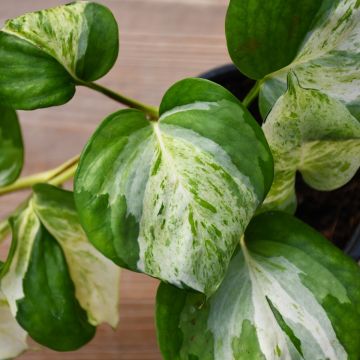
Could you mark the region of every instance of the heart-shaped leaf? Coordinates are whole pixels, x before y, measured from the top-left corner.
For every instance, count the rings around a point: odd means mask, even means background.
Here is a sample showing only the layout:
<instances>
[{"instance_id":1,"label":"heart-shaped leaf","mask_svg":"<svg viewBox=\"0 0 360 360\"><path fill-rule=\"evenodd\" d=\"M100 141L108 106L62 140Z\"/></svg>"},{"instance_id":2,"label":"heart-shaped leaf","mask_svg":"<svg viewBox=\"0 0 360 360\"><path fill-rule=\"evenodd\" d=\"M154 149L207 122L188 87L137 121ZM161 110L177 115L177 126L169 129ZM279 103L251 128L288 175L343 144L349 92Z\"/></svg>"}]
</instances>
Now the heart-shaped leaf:
<instances>
[{"instance_id":1,"label":"heart-shaped leaf","mask_svg":"<svg viewBox=\"0 0 360 360\"><path fill-rule=\"evenodd\" d=\"M88 240L79 222L78 215L76 210L72 193L49 185L41 184L34 187L34 197L33 202L35 211L42 223L48 231L57 241L60 245L64 253L72 280L74 283L76 296L82 308L86 310L88 314L89 322L93 325L97 325L105 321L115 328L119 319L118 309L119 293L119 285L120 269L108 259L98 252Z\"/></svg>"},{"instance_id":2,"label":"heart-shaped leaf","mask_svg":"<svg viewBox=\"0 0 360 360\"><path fill-rule=\"evenodd\" d=\"M357 360L360 356L360 344L358 337L360 330L360 270L357 264L343 254L318 233L303 223L286 213L263 213L252 220L241 243L241 248L232 260L225 278L217 292L207 301L203 295L184 291L166 284L160 284L157 296L157 321L158 339L164 358L169 360L192 359L216 360L231 359L274 359L311 360L317 359L338 360Z\"/></svg>"},{"instance_id":3,"label":"heart-shaped leaf","mask_svg":"<svg viewBox=\"0 0 360 360\"><path fill-rule=\"evenodd\" d=\"M75 181L75 197L82 224L89 238L98 249L119 265L148 274L180 287L188 287L210 294L218 287L224 275L238 239L266 194L272 181L273 167L271 155L261 129L239 101L223 88L206 80L196 79L186 79L176 84L165 94L160 107L161 116L158 122L149 122L141 112L134 110L123 110L108 117L102 124L90 140L82 155Z\"/></svg>"},{"instance_id":4,"label":"heart-shaped leaf","mask_svg":"<svg viewBox=\"0 0 360 360\"><path fill-rule=\"evenodd\" d=\"M32 201L29 206L12 220L13 234L13 240L9 255L2 271L1 287L10 306L11 312L18 322L28 333L32 338L41 344L59 351L75 350L92 339L95 333L95 328L89 324L85 310L81 307L75 296L75 288L70 276L67 263L63 252L55 239L40 222L33 208Z\"/></svg>"},{"instance_id":5,"label":"heart-shaped leaf","mask_svg":"<svg viewBox=\"0 0 360 360\"><path fill-rule=\"evenodd\" d=\"M273 154L275 165L275 175L272 187L263 205L262 210L278 208L277 209L293 211L296 207L295 184L296 170L300 171L306 183L316 189L326 191L333 190L347 183L360 167L360 122L350 114L345 105L317 90L303 88L299 86L295 73L290 73L288 83L289 88L285 95L278 100L263 126L263 129Z\"/></svg>"},{"instance_id":6,"label":"heart-shaped leaf","mask_svg":"<svg viewBox=\"0 0 360 360\"><path fill-rule=\"evenodd\" d=\"M304 0L300 1L296 0L231 0L226 17L226 34L229 53L233 61L241 72L254 79L261 79L266 75L286 66L293 60L323 1Z\"/></svg>"},{"instance_id":7,"label":"heart-shaped leaf","mask_svg":"<svg viewBox=\"0 0 360 360\"><path fill-rule=\"evenodd\" d=\"M112 14L107 8L100 4L84 1L79 1L70 4L27 14L8 21L0 32L0 102L11 106L16 109L33 109L63 104L71 99L74 94L76 84L95 80L106 74L111 68L116 60L118 53L118 29L117 24Z\"/></svg>"},{"instance_id":8,"label":"heart-shaped leaf","mask_svg":"<svg viewBox=\"0 0 360 360\"><path fill-rule=\"evenodd\" d=\"M19 355L27 349L27 345L26 340L27 335L25 331L20 327L11 313L10 308L4 295L0 288L0 360L4 360L14 358ZM0 261L0 271L3 264Z\"/></svg>"},{"instance_id":9,"label":"heart-shaped leaf","mask_svg":"<svg viewBox=\"0 0 360 360\"><path fill-rule=\"evenodd\" d=\"M21 130L16 112L10 108L4 106L0 106L0 186L5 186L15 181L19 176L23 166L24 152Z\"/></svg>"},{"instance_id":10,"label":"heart-shaped leaf","mask_svg":"<svg viewBox=\"0 0 360 360\"><path fill-rule=\"evenodd\" d=\"M316 89L345 104L356 118L360 118L360 69L359 64L360 60L359 43L360 21L360 8L357 0L345 0L341 1L325 1L322 11L318 15L318 20L291 64L280 70L266 76L260 95L260 106L263 117L269 112L277 99L286 89L286 77L290 70L295 71L302 87Z\"/></svg>"}]
</instances>

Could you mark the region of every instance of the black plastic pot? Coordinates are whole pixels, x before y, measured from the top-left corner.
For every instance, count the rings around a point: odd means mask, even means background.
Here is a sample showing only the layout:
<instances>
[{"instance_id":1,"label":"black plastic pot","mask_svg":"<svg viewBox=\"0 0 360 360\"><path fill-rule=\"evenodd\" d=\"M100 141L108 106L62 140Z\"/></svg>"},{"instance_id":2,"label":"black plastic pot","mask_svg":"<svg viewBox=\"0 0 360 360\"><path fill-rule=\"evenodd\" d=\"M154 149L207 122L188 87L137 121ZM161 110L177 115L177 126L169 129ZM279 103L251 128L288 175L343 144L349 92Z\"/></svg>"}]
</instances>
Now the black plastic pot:
<instances>
[{"instance_id":1,"label":"black plastic pot","mask_svg":"<svg viewBox=\"0 0 360 360\"><path fill-rule=\"evenodd\" d=\"M296 186L298 203L298 207L295 215L311 226L316 229L355 260L360 262L360 171L358 171L351 181L341 188L330 192L323 192L317 191L307 186L298 173L296 180ZM239 100L243 99L255 83L255 81L241 74L234 65L230 64L215 68L200 75L199 77L213 81L223 86L233 93ZM258 109L257 100L250 105L249 110L260 125L263 121Z\"/></svg>"}]
</instances>

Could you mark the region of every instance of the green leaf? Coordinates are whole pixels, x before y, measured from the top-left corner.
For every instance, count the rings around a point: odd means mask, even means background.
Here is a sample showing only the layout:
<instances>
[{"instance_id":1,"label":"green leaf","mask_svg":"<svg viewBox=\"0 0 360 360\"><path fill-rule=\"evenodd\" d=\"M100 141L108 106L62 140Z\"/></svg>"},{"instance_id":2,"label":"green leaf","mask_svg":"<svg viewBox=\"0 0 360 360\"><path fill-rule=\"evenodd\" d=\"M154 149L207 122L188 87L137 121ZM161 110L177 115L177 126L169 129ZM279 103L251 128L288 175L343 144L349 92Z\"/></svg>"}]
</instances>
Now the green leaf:
<instances>
[{"instance_id":1,"label":"green leaf","mask_svg":"<svg viewBox=\"0 0 360 360\"><path fill-rule=\"evenodd\" d=\"M360 13L359 5L357 0L344 0L342 1L325 1L321 11L317 16L318 20L312 30L307 36L295 59L286 67L267 76L260 95L260 107L264 116L281 94L281 87L283 92L286 90L286 78L289 71L295 71L302 87L316 89L341 102L347 106L354 116L360 119L360 62L359 43L360 23L359 19Z\"/></svg>"},{"instance_id":2,"label":"green leaf","mask_svg":"<svg viewBox=\"0 0 360 360\"><path fill-rule=\"evenodd\" d=\"M266 119L279 97L285 93L287 89L287 83L280 80L276 78L270 78L261 84L258 103L260 112L263 119Z\"/></svg>"},{"instance_id":3,"label":"green leaf","mask_svg":"<svg viewBox=\"0 0 360 360\"><path fill-rule=\"evenodd\" d=\"M184 291L163 283L159 288L157 298L157 321L158 339L164 358L173 360L186 359L199 359L203 360L222 359L299 359L357 360L360 356L360 344L357 337L360 332L360 270L357 264L343 254L318 233L300 221L285 213L273 212L262 214L253 219L245 233L245 239L241 243L241 248L233 258L225 278L217 292L207 302L203 295Z\"/></svg>"},{"instance_id":4,"label":"green leaf","mask_svg":"<svg viewBox=\"0 0 360 360\"><path fill-rule=\"evenodd\" d=\"M10 108L2 106L0 106L0 186L5 186L15 181L19 176L23 166L24 154L23 144L21 130L16 112Z\"/></svg>"},{"instance_id":5,"label":"green leaf","mask_svg":"<svg viewBox=\"0 0 360 360\"><path fill-rule=\"evenodd\" d=\"M25 331L20 327L11 313L10 308L2 291L0 289L0 359L4 360L17 357L18 356L27 349L27 345L26 340L27 335Z\"/></svg>"},{"instance_id":6,"label":"green leaf","mask_svg":"<svg viewBox=\"0 0 360 360\"><path fill-rule=\"evenodd\" d=\"M321 5L322 1L304 0L274 0L270 1L254 0L231 0L226 17L226 34L229 53L233 61L241 72L254 79L261 79L266 75L286 66L293 60Z\"/></svg>"},{"instance_id":7,"label":"green leaf","mask_svg":"<svg viewBox=\"0 0 360 360\"><path fill-rule=\"evenodd\" d=\"M305 89L300 86L294 73L289 73L289 88L285 95L279 99L264 124L263 129L273 154L275 165L275 175L272 187L263 205L262 210L277 208L283 210L292 210L296 207L295 184L296 170L300 171L306 183L316 189L326 191L333 190L347 183L354 175L360 166L360 122L350 114L345 105L321 92L313 89Z\"/></svg>"},{"instance_id":8,"label":"green leaf","mask_svg":"<svg viewBox=\"0 0 360 360\"><path fill-rule=\"evenodd\" d=\"M228 91L209 81L198 79L186 79L176 84L165 94L160 107L160 122L149 122L141 112L134 110L123 110L112 115L104 121L90 140L83 153L75 180L75 199L82 224L91 242L108 257L121 266L146 273L180 287L188 287L210 294L219 286L238 240L271 185L273 173L272 158L261 130L246 109Z\"/></svg>"},{"instance_id":9,"label":"green leaf","mask_svg":"<svg viewBox=\"0 0 360 360\"><path fill-rule=\"evenodd\" d=\"M7 219L6 219L0 222L0 245L4 239L5 240L8 235L10 232L10 225Z\"/></svg>"},{"instance_id":10,"label":"green leaf","mask_svg":"<svg viewBox=\"0 0 360 360\"><path fill-rule=\"evenodd\" d=\"M75 296L75 288L70 276L64 254L57 242L41 223L35 213L31 201L29 206L12 221L13 233L13 241L9 256L2 270L1 286L8 302L12 313L22 327L35 340L41 344L59 351L75 350L91 340L95 333L95 328L88 323L86 312L80 305Z\"/></svg>"},{"instance_id":11,"label":"green leaf","mask_svg":"<svg viewBox=\"0 0 360 360\"><path fill-rule=\"evenodd\" d=\"M99 4L85 1L79 1L69 4L27 14L11 20L7 21L0 33L0 102L11 106L16 109L33 109L63 104L71 99L75 92L75 84L92 81L104 76L111 68L116 60L118 53L118 29L117 24L111 12L105 7Z\"/></svg>"},{"instance_id":12,"label":"green leaf","mask_svg":"<svg viewBox=\"0 0 360 360\"><path fill-rule=\"evenodd\" d=\"M119 296L119 285L120 269L96 250L88 240L79 222L78 216L75 206L72 192L66 191L49 185L41 184L34 187L34 198L33 202L35 211L42 223L48 231L57 241L63 250L72 280L74 283L76 296L82 308L86 310L88 314L89 322L93 325L97 325L103 322L109 323L112 327L116 328L119 318L118 308Z\"/></svg>"}]
</instances>

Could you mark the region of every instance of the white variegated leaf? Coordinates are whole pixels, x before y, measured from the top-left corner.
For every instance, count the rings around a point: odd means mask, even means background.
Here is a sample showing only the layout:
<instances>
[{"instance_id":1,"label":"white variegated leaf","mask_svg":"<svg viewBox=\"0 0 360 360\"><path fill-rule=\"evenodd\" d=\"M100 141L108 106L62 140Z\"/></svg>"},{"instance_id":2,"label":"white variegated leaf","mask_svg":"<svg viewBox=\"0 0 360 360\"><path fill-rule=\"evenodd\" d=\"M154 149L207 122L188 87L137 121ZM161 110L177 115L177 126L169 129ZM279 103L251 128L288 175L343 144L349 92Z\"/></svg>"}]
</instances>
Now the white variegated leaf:
<instances>
[{"instance_id":1,"label":"white variegated leaf","mask_svg":"<svg viewBox=\"0 0 360 360\"><path fill-rule=\"evenodd\" d=\"M4 360L17 357L18 356L27 349L27 341L26 343L27 334L18 324L15 319L10 310L10 308L4 295L0 289L0 360Z\"/></svg>"},{"instance_id":2,"label":"white variegated leaf","mask_svg":"<svg viewBox=\"0 0 360 360\"><path fill-rule=\"evenodd\" d=\"M88 47L93 47L92 40L90 34L92 24L91 13L87 14L87 9L92 6L100 6L87 1L77 1L70 4L36 12L29 13L11 20L8 20L2 30L5 33L13 35L26 41L41 49L57 60L76 80L78 77L80 63L87 55ZM95 72L98 70L94 69L91 71Z\"/></svg>"},{"instance_id":3,"label":"white variegated leaf","mask_svg":"<svg viewBox=\"0 0 360 360\"><path fill-rule=\"evenodd\" d=\"M84 13L87 2L83 1L78 1L69 6L63 6L51 9L44 10L23 15L14 19L7 21L2 30L4 32L21 38L40 48L55 58L67 69L69 73L75 76L76 72L76 64L79 58L85 56L86 45L79 48L80 39L88 30L86 20Z\"/></svg>"},{"instance_id":4,"label":"white variegated leaf","mask_svg":"<svg viewBox=\"0 0 360 360\"><path fill-rule=\"evenodd\" d=\"M28 269L34 242L39 231L41 224L33 209L32 203L30 202L27 208L24 209L17 217L13 219L13 237L22 240L21 242L13 241L9 256L11 258L10 265L1 279L1 286L2 290L5 295L10 307L13 316L16 317L18 308L16 302L24 297L23 280Z\"/></svg>"},{"instance_id":5,"label":"white variegated leaf","mask_svg":"<svg viewBox=\"0 0 360 360\"><path fill-rule=\"evenodd\" d=\"M360 271L356 264L342 254L312 229L289 215L282 213L266 213L255 218L249 226L241 243L241 247L232 260L225 278L217 292L208 301L200 295L187 293L164 284L160 286L157 297L157 320L158 338L163 355L166 360L204 359L209 360L254 359L269 360L357 360L360 354L360 345L358 341L360 312Z\"/></svg>"},{"instance_id":6,"label":"white variegated leaf","mask_svg":"<svg viewBox=\"0 0 360 360\"><path fill-rule=\"evenodd\" d=\"M13 238L8 256L1 273L1 288L9 306L9 311L23 329L37 342L52 349L60 351L68 351L77 349L92 339L95 333L95 327L90 323L86 312L77 299L75 287L77 283L72 280L64 253L54 237L47 231L36 213L33 199L32 198L26 208L13 217L11 221ZM89 299L90 304L94 299Z\"/></svg>"},{"instance_id":7,"label":"white variegated leaf","mask_svg":"<svg viewBox=\"0 0 360 360\"><path fill-rule=\"evenodd\" d=\"M7 21L0 32L0 103L10 106L15 109L23 109L27 110L63 104L71 99L75 92L75 85L86 85L106 74L111 68L116 60L118 53L118 27L115 19L111 12L104 6L98 3L83 1L77 1L72 3L26 14Z\"/></svg>"},{"instance_id":8,"label":"white variegated leaf","mask_svg":"<svg viewBox=\"0 0 360 360\"><path fill-rule=\"evenodd\" d=\"M79 222L78 217L73 201L73 197L72 193L47 185L39 185L34 188L34 198L33 202L35 211L46 228L53 237L57 240L65 254L71 277L75 285L76 296L82 307L87 311L90 324L97 325L104 322L109 323L112 327L116 328L119 318L118 306L119 304L119 288L120 268L100 253L88 240Z\"/></svg>"},{"instance_id":9,"label":"white variegated leaf","mask_svg":"<svg viewBox=\"0 0 360 360\"><path fill-rule=\"evenodd\" d=\"M295 177L296 171L300 171L307 183L314 188L320 190L333 190L347 183L360 167L360 122L354 117L342 103L317 90L301 88L295 75L291 73L289 77L288 91L278 100L263 126L264 132L269 143L275 162L275 175L272 187L261 209L276 208L284 210L294 208L295 202Z\"/></svg>"},{"instance_id":10,"label":"white variegated leaf","mask_svg":"<svg viewBox=\"0 0 360 360\"><path fill-rule=\"evenodd\" d=\"M150 271L158 277L168 279L168 281L181 287L182 282L195 289L204 290L198 285L211 281L206 273L199 278L195 279L192 267L197 273L205 265L199 256L203 251L220 257L210 239L222 236L224 240L224 245L217 244L225 251L228 247L227 240L233 238L238 229L243 232L247 222L257 205L258 200L250 182L236 168L222 148L215 143L188 130L179 127L162 125L161 129L156 123L154 127L153 150L155 154L153 158L152 175L146 187L144 196L139 238L140 256L138 267L140 271ZM229 186L227 176L231 176L238 191L243 196L241 204L232 191L227 190ZM177 262L184 264L187 272L173 271L174 259L170 254L176 254ZM223 266L221 262L211 262L214 271L219 265L219 270L214 272L214 283ZM162 234L155 243L152 233ZM198 238L199 244L194 243L194 237ZM171 204L166 200L173 196ZM158 189L163 189L160 197ZM159 120L161 121L166 118L167 114Z\"/></svg>"},{"instance_id":11,"label":"white variegated leaf","mask_svg":"<svg viewBox=\"0 0 360 360\"><path fill-rule=\"evenodd\" d=\"M263 116L267 113L280 95L286 88L286 76L290 70L296 71L301 87L316 89L345 104L356 117L360 117L360 14L360 9L358 0L340 0L342 1L325 2L320 10L318 21L308 35L293 62L284 68L266 76L261 95L261 104Z\"/></svg>"},{"instance_id":12,"label":"white variegated leaf","mask_svg":"<svg viewBox=\"0 0 360 360\"><path fill-rule=\"evenodd\" d=\"M82 156L75 181L75 197L82 224L90 240L100 250L119 265L154 276L179 287L189 287L210 295L219 286L237 243L237 238L241 235L267 190L272 180L272 160L260 128L236 99L224 89L208 81L197 79L187 79L174 85L164 97L160 110L161 116L158 122L149 122L142 113L134 110L125 110L114 114L105 120L89 142Z\"/></svg>"}]
</instances>

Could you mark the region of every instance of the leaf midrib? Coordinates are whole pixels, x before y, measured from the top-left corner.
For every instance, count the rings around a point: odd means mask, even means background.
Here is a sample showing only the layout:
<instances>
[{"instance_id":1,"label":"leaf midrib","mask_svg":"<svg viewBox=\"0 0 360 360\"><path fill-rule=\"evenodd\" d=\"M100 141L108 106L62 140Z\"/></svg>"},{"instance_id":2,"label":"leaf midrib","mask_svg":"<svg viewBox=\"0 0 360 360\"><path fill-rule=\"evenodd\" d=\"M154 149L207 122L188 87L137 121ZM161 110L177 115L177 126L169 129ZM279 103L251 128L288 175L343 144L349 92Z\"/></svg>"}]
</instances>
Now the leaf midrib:
<instances>
[{"instance_id":1,"label":"leaf midrib","mask_svg":"<svg viewBox=\"0 0 360 360\"><path fill-rule=\"evenodd\" d=\"M193 203L197 205L197 203L189 190L184 183L186 183L181 175L177 170L176 166L174 166L175 162L174 158L171 155L167 150L165 145L163 139L159 124L158 122L152 122L152 124L156 138L158 141L160 150L162 154L165 161L172 170L169 172L173 179L177 181L187 199L189 204ZM197 209L197 206L192 206L192 209L199 219L202 218ZM194 147L196 145L192 144Z\"/></svg>"}]
</instances>

